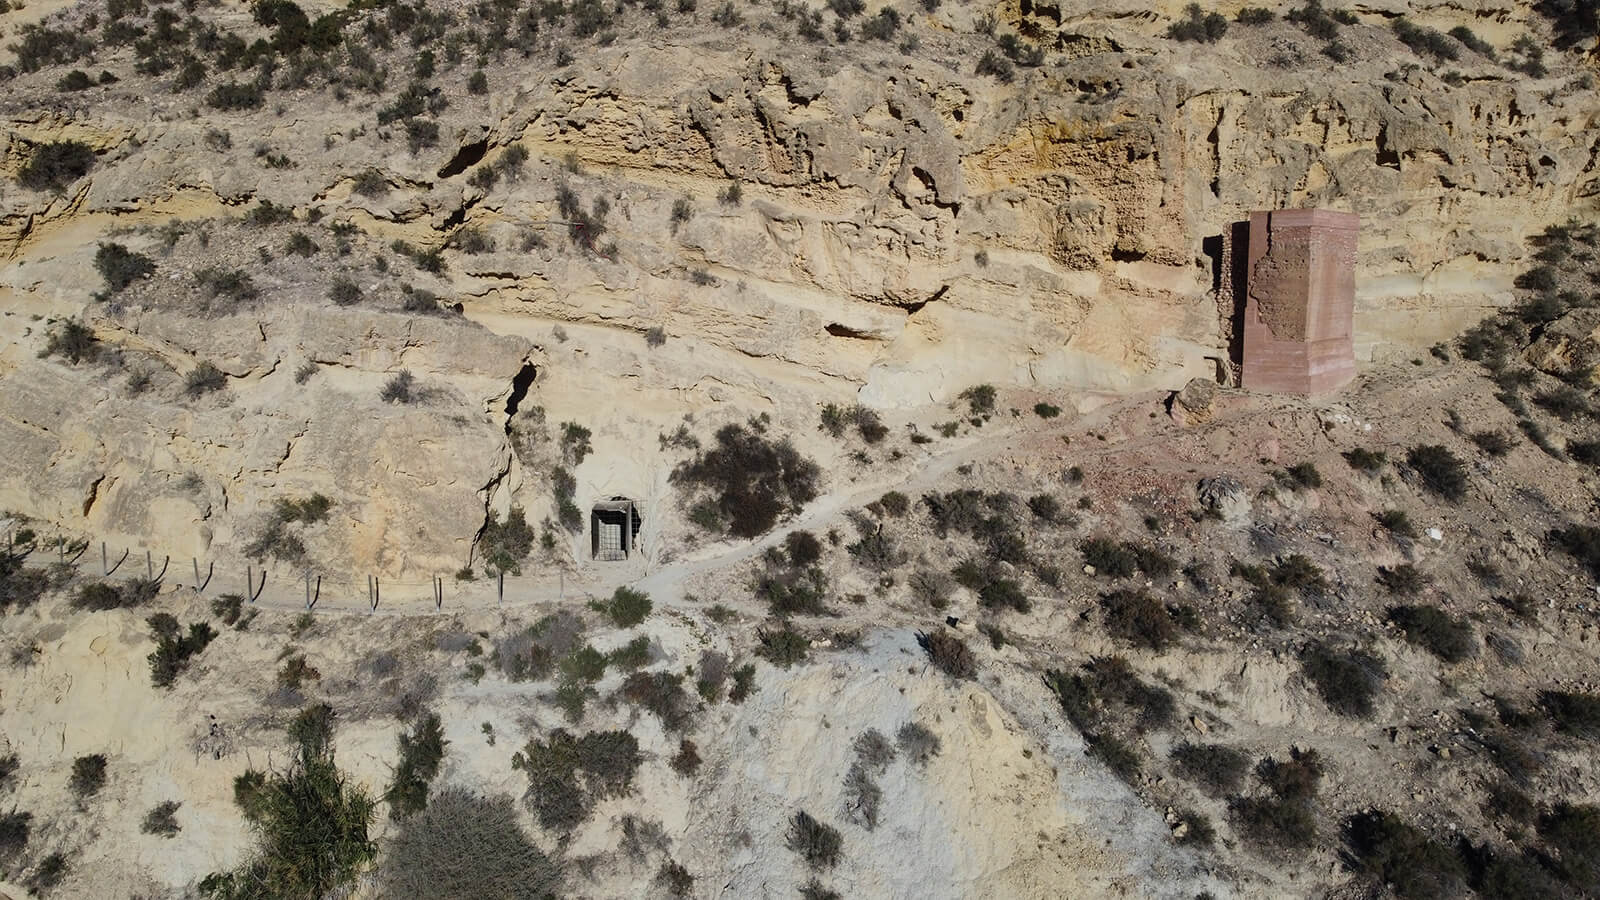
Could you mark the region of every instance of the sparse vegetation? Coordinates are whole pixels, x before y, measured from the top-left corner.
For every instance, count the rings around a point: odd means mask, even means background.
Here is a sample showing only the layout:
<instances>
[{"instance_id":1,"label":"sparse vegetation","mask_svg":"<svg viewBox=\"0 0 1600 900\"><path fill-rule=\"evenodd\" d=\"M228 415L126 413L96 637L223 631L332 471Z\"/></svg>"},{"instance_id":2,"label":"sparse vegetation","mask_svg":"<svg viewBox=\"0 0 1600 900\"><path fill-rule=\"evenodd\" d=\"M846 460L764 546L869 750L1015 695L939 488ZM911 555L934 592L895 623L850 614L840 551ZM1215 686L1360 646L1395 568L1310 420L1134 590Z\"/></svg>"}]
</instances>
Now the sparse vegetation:
<instances>
[{"instance_id":1,"label":"sparse vegetation","mask_svg":"<svg viewBox=\"0 0 1600 900\"><path fill-rule=\"evenodd\" d=\"M1310 681L1329 708L1338 713L1354 718L1366 718L1372 714L1373 701L1388 671L1380 659L1364 651L1352 649L1339 650L1322 643L1311 643L1301 654L1302 673Z\"/></svg>"},{"instance_id":2,"label":"sparse vegetation","mask_svg":"<svg viewBox=\"0 0 1600 900\"><path fill-rule=\"evenodd\" d=\"M380 393L380 398L385 402L405 405L415 403L420 397L420 391L416 388L414 376L407 370L403 369L393 375L384 385Z\"/></svg>"},{"instance_id":3,"label":"sparse vegetation","mask_svg":"<svg viewBox=\"0 0 1600 900\"><path fill-rule=\"evenodd\" d=\"M918 642L928 654L930 661L938 668L952 678L961 679L970 679L976 675L976 660L966 642L952 633L944 630L938 630L930 632L918 634Z\"/></svg>"},{"instance_id":4,"label":"sparse vegetation","mask_svg":"<svg viewBox=\"0 0 1600 900\"><path fill-rule=\"evenodd\" d=\"M160 803L148 811L141 825L141 831L146 834L150 834L169 838L173 837L182 830L176 819L176 812L181 807L181 803L169 800Z\"/></svg>"},{"instance_id":5,"label":"sparse vegetation","mask_svg":"<svg viewBox=\"0 0 1600 900\"><path fill-rule=\"evenodd\" d=\"M136 281L148 277L154 273L156 268L155 262L145 255L128 250L125 246L113 242L99 244L95 258L95 267L105 281L106 287L103 297L109 297L118 294Z\"/></svg>"},{"instance_id":6,"label":"sparse vegetation","mask_svg":"<svg viewBox=\"0 0 1600 900\"><path fill-rule=\"evenodd\" d=\"M157 613L146 620L156 642L156 648L147 658L151 666L152 684L157 687L170 688L178 676L189 667L191 658L203 651L218 634L209 624L201 622L191 623L186 633L181 631L178 620L170 613Z\"/></svg>"},{"instance_id":7,"label":"sparse vegetation","mask_svg":"<svg viewBox=\"0 0 1600 900\"><path fill-rule=\"evenodd\" d=\"M91 329L80 321L75 319L66 319L56 324L48 333L45 348L40 352L43 357L62 357L75 365L81 362L93 362L99 357L100 346Z\"/></svg>"},{"instance_id":8,"label":"sparse vegetation","mask_svg":"<svg viewBox=\"0 0 1600 900\"><path fill-rule=\"evenodd\" d=\"M513 799L506 796L481 796L453 786L437 791L423 811L407 819L390 840L376 878L384 896L456 898L460 900L541 900L562 894L561 867L537 847L519 825Z\"/></svg>"},{"instance_id":9,"label":"sparse vegetation","mask_svg":"<svg viewBox=\"0 0 1600 900\"><path fill-rule=\"evenodd\" d=\"M444 740L441 720L436 713L428 712L418 717L410 731L401 733L398 738L399 760L394 769L391 784L384 797L390 804L391 817L398 820L422 811L428 804L429 786L437 774L448 742Z\"/></svg>"},{"instance_id":10,"label":"sparse vegetation","mask_svg":"<svg viewBox=\"0 0 1600 900\"><path fill-rule=\"evenodd\" d=\"M587 819L597 799L625 795L631 791L633 778L642 760L636 739L627 731L595 731L577 738L563 729L555 729L545 740L531 739L522 752L513 755L512 768L524 771L530 781L529 802L543 827L560 832L568 832Z\"/></svg>"},{"instance_id":11,"label":"sparse vegetation","mask_svg":"<svg viewBox=\"0 0 1600 900\"><path fill-rule=\"evenodd\" d=\"M1179 635L1179 630L1167 608L1143 590L1119 590L1101 595L1100 601L1104 612L1106 629L1112 636L1156 652L1161 652L1176 641Z\"/></svg>"},{"instance_id":12,"label":"sparse vegetation","mask_svg":"<svg viewBox=\"0 0 1600 900\"><path fill-rule=\"evenodd\" d=\"M1407 464L1420 478L1424 487L1447 500L1458 501L1465 497L1468 483L1466 467L1459 458L1445 447L1438 445L1420 445L1412 448L1407 455Z\"/></svg>"},{"instance_id":13,"label":"sparse vegetation","mask_svg":"<svg viewBox=\"0 0 1600 900\"><path fill-rule=\"evenodd\" d=\"M706 514L695 518L696 524L709 530L725 530L734 537L753 538L771 529L781 516L794 513L817 496L820 468L802 455L786 440L773 441L764 434L765 425L754 422L749 426L729 424L716 431L715 445L676 467L670 480L710 494L702 508Z\"/></svg>"},{"instance_id":14,"label":"sparse vegetation","mask_svg":"<svg viewBox=\"0 0 1600 900\"><path fill-rule=\"evenodd\" d=\"M836 828L818 820L802 809L796 813L790 822L788 845L810 868L820 870L830 869L836 866L842 854L842 836Z\"/></svg>"},{"instance_id":15,"label":"sparse vegetation","mask_svg":"<svg viewBox=\"0 0 1600 900\"><path fill-rule=\"evenodd\" d=\"M269 774L250 769L235 779L234 800L256 834L257 846L249 861L236 871L210 874L200 884L201 893L216 900L244 900L261 897L264 885L282 897L319 897L352 880L377 852L367 833L374 811L374 802L357 786L349 784L334 762L332 742L333 710L325 704L305 708L288 727L296 746L294 758L283 771Z\"/></svg>"},{"instance_id":16,"label":"sparse vegetation","mask_svg":"<svg viewBox=\"0 0 1600 900\"><path fill-rule=\"evenodd\" d=\"M1228 27L1228 19L1216 12L1207 13L1198 3L1190 3L1185 9L1184 18L1173 23L1168 29L1168 36L1174 40L1207 43L1214 43L1224 36Z\"/></svg>"},{"instance_id":17,"label":"sparse vegetation","mask_svg":"<svg viewBox=\"0 0 1600 900\"><path fill-rule=\"evenodd\" d=\"M1400 628L1409 642L1422 647L1445 662L1456 663L1476 656L1478 646L1471 623L1453 617L1434 607L1410 605L1389 607L1388 619Z\"/></svg>"},{"instance_id":18,"label":"sparse vegetation","mask_svg":"<svg viewBox=\"0 0 1600 900\"><path fill-rule=\"evenodd\" d=\"M1237 793L1249 768L1250 757L1242 750L1218 744L1198 744L1185 742L1174 748L1171 755L1180 775L1199 786L1210 796L1219 797Z\"/></svg>"},{"instance_id":19,"label":"sparse vegetation","mask_svg":"<svg viewBox=\"0 0 1600 900\"><path fill-rule=\"evenodd\" d=\"M652 604L647 594L625 587L618 587L608 602L604 604L603 610L618 628L628 628L640 624L651 612Z\"/></svg>"},{"instance_id":20,"label":"sparse vegetation","mask_svg":"<svg viewBox=\"0 0 1600 900\"><path fill-rule=\"evenodd\" d=\"M37 191L61 191L68 184L88 174L95 162L95 154L89 146L79 141L68 140L47 142L35 145L17 174L17 182L27 188Z\"/></svg>"},{"instance_id":21,"label":"sparse vegetation","mask_svg":"<svg viewBox=\"0 0 1600 900\"><path fill-rule=\"evenodd\" d=\"M78 757L73 761L71 778L69 784L72 791L82 800L92 796L100 791L106 782L107 760L103 754L92 754Z\"/></svg>"}]
</instances>

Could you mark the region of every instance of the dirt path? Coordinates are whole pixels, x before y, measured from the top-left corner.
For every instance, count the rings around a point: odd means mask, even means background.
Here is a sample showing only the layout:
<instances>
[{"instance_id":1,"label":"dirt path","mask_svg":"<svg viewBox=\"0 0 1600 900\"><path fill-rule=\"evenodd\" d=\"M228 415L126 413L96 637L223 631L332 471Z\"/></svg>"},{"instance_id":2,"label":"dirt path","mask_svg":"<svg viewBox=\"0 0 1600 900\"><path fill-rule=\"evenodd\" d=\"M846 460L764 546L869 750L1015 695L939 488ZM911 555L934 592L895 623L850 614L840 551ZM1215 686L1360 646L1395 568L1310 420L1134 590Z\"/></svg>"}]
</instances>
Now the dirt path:
<instances>
[{"instance_id":1,"label":"dirt path","mask_svg":"<svg viewBox=\"0 0 1600 900\"><path fill-rule=\"evenodd\" d=\"M720 542L693 556L657 566L646 563L642 576L637 566L594 567L578 576L560 574L506 578L504 601L499 598L496 582L485 579L471 581L443 580L443 602L436 607L431 583L380 581L378 608L372 609L363 576L322 577L319 589L312 575L316 614L361 615L434 615L467 609L524 608L606 595L625 585L647 592L657 604L683 605L682 584L687 580L749 562L796 530L821 529L850 509L859 508L896 489L913 497L947 483L957 468L1007 452L1019 437L1040 429L997 419L983 433L952 443L903 476L858 484L822 495L797 515L755 541L736 543ZM307 588L303 571L268 567L264 589L259 583L263 570L251 569L251 584L261 589L254 608L294 611L306 609ZM248 595L243 572L217 571L203 593L208 599L229 593ZM163 584L169 590L192 591L195 579L189 562L173 560ZM83 554L76 563L86 576L100 576L98 548ZM130 557L114 578L144 575L144 562ZM31 559L36 565L57 561L53 551L37 551ZM1103 414L1103 409L1070 422L1080 427ZM162 558L157 554L153 567L159 572ZM199 577L204 579L208 570L202 561ZM1059 430L1063 423L1056 419L1049 430Z\"/></svg>"}]
</instances>

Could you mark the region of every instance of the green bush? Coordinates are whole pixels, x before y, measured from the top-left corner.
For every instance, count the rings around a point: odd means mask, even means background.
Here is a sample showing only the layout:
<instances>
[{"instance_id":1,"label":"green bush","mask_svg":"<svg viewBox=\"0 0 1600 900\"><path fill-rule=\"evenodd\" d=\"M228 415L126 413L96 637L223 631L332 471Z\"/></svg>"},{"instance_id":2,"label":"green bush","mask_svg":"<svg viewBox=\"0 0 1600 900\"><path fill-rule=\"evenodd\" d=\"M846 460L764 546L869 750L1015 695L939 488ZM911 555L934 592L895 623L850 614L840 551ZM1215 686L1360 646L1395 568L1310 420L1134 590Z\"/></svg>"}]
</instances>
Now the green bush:
<instances>
[{"instance_id":1,"label":"green bush","mask_svg":"<svg viewBox=\"0 0 1600 900\"><path fill-rule=\"evenodd\" d=\"M447 898L454 900L545 900L563 893L561 866L541 851L521 828L512 798L505 796L485 797L449 786L435 793L425 810L406 820L389 842L384 858L375 875L382 897Z\"/></svg>"},{"instance_id":2,"label":"green bush","mask_svg":"<svg viewBox=\"0 0 1600 900\"><path fill-rule=\"evenodd\" d=\"M27 188L38 191L63 189L65 185L87 175L95 163L95 154L89 146L81 142L68 140L43 143L35 146L27 161L17 173L17 182Z\"/></svg>"},{"instance_id":3,"label":"green bush","mask_svg":"<svg viewBox=\"0 0 1600 900\"><path fill-rule=\"evenodd\" d=\"M96 269L106 282L105 296L115 295L139 279L147 277L154 273L156 265L149 257L129 250L123 245L115 243L103 243L98 246L95 258Z\"/></svg>"},{"instance_id":4,"label":"green bush","mask_svg":"<svg viewBox=\"0 0 1600 900\"><path fill-rule=\"evenodd\" d=\"M1152 578L1163 578L1171 574L1176 568L1175 560L1159 551L1130 541L1118 542L1103 538L1096 537L1087 539L1080 544L1080 550L1086 564L1094 567L1096 574L1116 578L1130 577L1137 571Z\"/></svg>"},{"instance_id":5,"label":"green bush","mask_svg":"<svg viewBox=\"0 0 1600 900\"><path fill-rule=\"evenodd\" d=\"M1391 533L1401 537L1414 538L1418 536L1418 532L1405 511L1396 509L1388 509L1374 515L1375 520L1383 527Z\"/></svg>"},{"instance_id":6,"label":"green bush","mask_svg":"<svg viewBox=\"0 0 1600 900\"><path fill-rule=\"evenodd\" d=\"M1338 34L1341 25L1355 24L1357 20L1353 14L1345 10L1336 10L1331 13L1325 9L1321 0L1306 0L1305 6L1288 12L1285 17L1290 21L1300 25L1311 36L1327 41L1333 40Z\"/></svg>"},{"instance_id":7,"label":"green bush","mask_svg":"<svg viewBox=\"0 0 1600 900\"><path fill-rule=\"evenodd\" d=\"M1292 483L1297 488L1315 489L1321 487L1323 483L1320 473L1314 464L1308 461L1296 464L1288 469L1287 473Z\"/></svg>"},{"instance_id":8,"label":"green bush","mask_svg":"<svg viewBox=\"0 0 1600 900\"><path fill-rule=\"evenodd\" d=\"M1054 418L1060 415L1061 411L1060 407L1045 402L1041 402L1034 405L1034 411L1039 418L1046 419Z\"/></svg>"},{"instance_id":9,"label":"green bush","mask_svg":"<svg viewBox=\"0 0 1600 900\"><path fill-rule=\"evenodd\" d=\"M1142 760L1134 748L1116 736L1108 733L1085 733L1085 738L1089 755L1102 763L1123 781L1129 784L1136 784L1142 770Z\"/></svg>"},{"instance_id":10,"label":"green bush","mask_svg":"<svg viewBox=\"0 0 1600 900\"><path fill-rule=\"evenodd\" d=\"M252 858L235 871L208 875L199 886L203 894L216 900L265 900L269 897L317 898L351 882L375 855L376 845L367 837L375 805L362 789L349 783L334 762L331 735L333 712L325 704L304 709L288 728L297 746L294 757L284 771L269 774L249 769L235 780L235 801L258 838Z\"/></svg>"},{"instance_id":11,"label":"green bush","mask_svg":"<svg viewBox=\"0 0 1600 900\"><path fill-rule=\"evenodd\" d=\"M831 869L836 866L842 854L842 836L836 828L818 820L802 809L791 818L788 839L788 847L799 855L809 868L820 870Z\"/></svg>"},{"instance_id":12,"label":"green bush","mask_svg":"<svg viewBox=\"0 0 1600 900\"><path fill-rule=\"evenodd\" d=\"M31 832L32 813L18 812L13 808L10 812L0 813L0 863L8 862L26 848Z\"/></svg>"},{"instance_id":13,"label":"green bush","mask_svg":"<svg viewBox=\"0 0 1600 900\"><path fill-rule=\"evenodd\" d=\"M338 306L349 306L361 302L363 293L359 285L349 278L338 277L333 280L328 293L329 299Z\"/></svg>"},{"instance_id":14,"label":"green bush","mask_svg":"<svg viewBox=\"0 0 1600 900\"><path fill-rule=\"evenodd\" d=\"M770 565L755 577L752 587L755 596L767 602L773 615L782 618L794 615L825 615L828 611L825 603L828 585L825 573L819 566L779 568Z\"/></svg>"},{"instance_id":15,"label":"green bush","mask_svg":"<svg viewBox=\"0 0 1600 900\"><path fill-rule=\"evenodd\" d=\"M1578 524L1574 524L1564 529L1552 530L1547 537L1548 541L1571 556L1588 570L1595 577L1600 578L1600 527Z\"/></svg>"},{"instance_id":16,"label":"green bush","mask_svg":"<svg viewBox=\"0 0 1600 900\"><path fill-rule=\"evenodd\" d=\"M197 284L214 299L226 298L236 304L256 299L260 294L249 275L240 270L225 271L209 267L198 270L195 275Z\"/></svg>"},{"instance_id":17,"label":"green bush","mask_svg":"<svg viewBox=\"0 0 1600 900\"><path fill-rule=\"evenodd\" d=\"M74 609L96 611L136 607L154 599L159 590L159 583L140 578L136 578L120 584L94 582L81 586L70 602Z\"/></svg>"},{"instance_id":18,"label":"green bush","mask_svg":"<svg viewBox=\"0 0 1600 900\"><path fill-rule=\"evenodd\" d=\"M814 876L798 889L801 900L843 900L842 894L825 886Z\"/></svg>"},{"instance_id":19,"label":"green bush","mask_svg":"<svg viewBox=\"0 0 1600 900\"><path fill-rule=\"evenodd\" d=\"M15 33L20 40L7 48L16 53L16 69L25 73L31 73L48 66L69 64L89 55L93 52L95 45L92 38L75 25L58 28L36 23L22 24ZM22 3L12 3L9 8L22 9Z\"/></svg>"},{"instance_id":20,"label":"green bush","mask_svg":"<svg viewBox=\"0 0 1600 900\"><path fill-rule=\"evenodd\" d=\"M403 732L397 737L399 761L394 769L391 785L385 795L390 805L391 818L399 820L423 810L427 806L429 786L437 773L448 742L444 740L441 720L437 714L429 712L418 717L409 733Z\"/></svg>"},{"instance_id":21,"label":"green bush","mask_svg":"<svg viewBox=\"0 0 1600 900\"><path fill-rule=\"evenodd\" d=\"M520 507L512 506L504 520L493 510L488 511L483 529L478 537L478 552L488 574L494 575L502 572L513 575L521 575L521 564L528 556L531 551L535 535Z\"/></svg>"},{"instance_id":22,"label":"green bush","mask_svg":"<svg viewBox=\"0 0 1600 900\"><path fill-rule=\"evenodd\" d=\"M900 752L910 764L919 767L924 767L936 756L940 753L942 741L922 724L914 722L907 722L896 732L896 742Z\"/></svg>"},{"instance_id":23,"label":"green bush","mask_svg":"<svg viewBox=\"0 0 1600 900\"><path fill-rule=\"evenodd\" d=\"M1168 37L1180 41L1189 41L1205 43L1214 43L1226 33L1228 26L1227 18L1216 12L1206 13L1198 3L1190 3L1185 9L1185 17L1169 26Z\"/></svg>"},{"instance_id":24,"label":"green bush","mask_svg":"<svg viewBox=\"0 0 1600 900\"><path fill-rule=\"evenodd\" d=\"M49 331L45 348L40 354L44 357L58 356L66 359L75 365L84 361L93 362L99 357L100 347L92 329L75 319L67 319L61 321Z\"/></svg>"},{"instance_id":25,"label":"green bush","mask_svg":"<svg viewBox=\"0 0 1600 900\"><path fill-rule=\"evenodd\" d=\"M1287 764L1268 758L1257 767L1257 774L1271 792L1270 796L1237 797L1230 802L1229 809L1236 828L1254 845L1263 849L1303 851L1314 846L1317 838L1316 817L1312 806L1322 772L1314 750L1304 754L1296 754Z\"/></svg>"},{"instance_id":26,"label":"green bush","mask_svg":"<svg viewBox=\"0 0 1600 900\"><path fill-rule=\"evenodd\" d=\"M254 82L229 81L215 86L207 96L206 101L212 108L223 111L236 111L257 109L262 105L264 95L261 86Z\"/></svg>"},{"instance_id":27,"label":"green bush","mask_svg":"<svg viewBox=\"0 0 1600 900\"><path fill-rule=\"evenodd\" d=\"M646 593L625 587L619 587L608 602L604 604L604 611L618 628L629 628L641 623L652 612L653 604Z\"/></svg>"},{"instance_id":28,"label":"green bush","mask_svg":"<svg viewBox=\"0 0 1600 900\"><path fill-rule=\"evenodd\" d=\"M1469 49L1492 60L1496 58L1496 53L1493 46L1480 38L1467 25L1459 25L1450 29L1448 34Z\"/></svg>"},{"instance_id":29,"label":"green bush","mask_svg":"<svg viewBox=\"0 0 1600 900\"><path fill-rule=\"evenodd\" d=\"M758 638L761 646L757 648L756 653L778 667L787 668L796 663L804 661L808 655L810 643L803 635L787 626L774 630L762 629L758 630ZM736 681L739 675L736 671L735 675ZM732 692L729 699L733 699Z\"/></svg>"},{"instance_id":30,"label":"green bush","mask_svg":"<svg viewBox=\"0 0 1600 900\"><path fill-rule=\"evenodd\" d=\"M182 633L177 619L169 613L159 613L148 618L147 623L157 643L156 650L149 654L147 658L151 666L152 684L157 687L170 688L179 674L186 670L192 657L202 652L217 635L216 631L207 623L190 623L187 633Z\"/></svg>"},{"instance_id":31,"label":"green bush","mask_svg":"<svg viewBox=\"0 0 1600 900\"><path fill-rule=\"evenodd\" d=\"M1538 831L1548 847L1556 851L1555 870L1567 883L1590 895L1600 889L1600 805L1576 805L1561 801L1539 818Z\"/></svg>"},{"instance_id":32,"label":"green bush","mask_svg":"<svg viewBox=\"0 0 1600 900\"><path fill-rule=\"evenodd\" d=\"M997 396L996 389L990 384L981 384L967 389L961 392L957 398L967 400L971 415L978 417L986 416L993 413Z\"/></svg>"},{"instance_id":33,"label":"green bush","mask_svg":"<svg viewBox=\"0 0 1600 900\"><path fill-rule=\"evenodd\" d=\"M1456 60L1459 56L1458 44L1447 35L1434 29L1418 26L1402 16L1393 20L1391 27L1400 41L1418 53L1430 56L1439 62Z\"/></svg>"},{"instance_id":34,"label":"green bush","mask_svg":"<svg viewBox=\"0 0 1600 900\"><path fill-rule=\"evenodd\" d=\"M692 777L698 770L703 761L694 742L686 738L681 738L679 745L679 749L669 762L670 767L679 774L685 777Z\"/></svg>"},{"instance_id":35,"label":"green bush","mask_svg":"<svg viewBox=\"0 0 1600 900\"><path fill-rule=\"evenodd\" d=\"M1013 63L1002 55L992 50L985 50L974 70L976 75L990 75L1003 84L1010 84L1015 78L1015 68Z\"/></svg>"},{"instance_id":36,"label":"green bush","mask_svg":"<svg viewBox=\"0 0 1600 900\"><path fill-rule=\"evenodd\" d=\"M586 644L560 663L562 677L568 680L592 683L599 681L603 676L608 663L608 657L597 650L591 645Z\"/></svg>"},{"instance_id":37,"label":"green bush","mask_svg":"<svg viewBox=\"0 0 1600 900\"><path fill-rule=\"evenodd\" d=\"M817 496L817 485L821 472L817 465L804 457L785 440L772 442L759 429L730 424L718 430L714 447L679 465L672 473L671 481L711 493L710 499L721 520L734 537L753 538L771 529L781 516L794 513Z\"/></svg>"},{"instance_id":38,"label":"green bush","mask_svg":"<svg viewBox=\"0 0 1600 900\"><path fill-rule=\"evenodd\" d=\"M55 851L43 858L36 866L25 882L30 892L35 895L45 895L61 882L69 868L68 858L63 852Z\"/></svg>"},{"instance_id":39,"label":"green bush","mask_svg":"<svg viewBox=\"0 0 1600 900\"><path fill-rule=\"evenodd\" d=\"M1414 565L1407 563L1392 567L1380 567L1376 581L1390 593L1402 596L1413 596L1421 592L1431 581L1431 577L1416 569Z\"/></svg>"},{"instance_id":40,"label":"green bush","mask_svg":"<svg viewBox=\"0 0 1600 900\"><path fill-rule=\"evenodd\" d=\"M1312 642L1301 654L1302 674L1311 682L1330 709L1342 715L1354 718L1366 718L1373 713L1373 700L1387 675L1386 668L1380 659L1362 650L1337 650L1319 642Z\"/></svg>"},{"instance_id":41,"label":"green bush","mask_svg":"<svg viewBox=\"0 0 1600 900\"><path fill-rule=\"evenodd\" d=\"M1271 10L1261 7L1244 7L1237 13L1235 21L1244 25L1255 26L1268 24L1276 20L1276 16Z\"/></svg>"}]
</instances>

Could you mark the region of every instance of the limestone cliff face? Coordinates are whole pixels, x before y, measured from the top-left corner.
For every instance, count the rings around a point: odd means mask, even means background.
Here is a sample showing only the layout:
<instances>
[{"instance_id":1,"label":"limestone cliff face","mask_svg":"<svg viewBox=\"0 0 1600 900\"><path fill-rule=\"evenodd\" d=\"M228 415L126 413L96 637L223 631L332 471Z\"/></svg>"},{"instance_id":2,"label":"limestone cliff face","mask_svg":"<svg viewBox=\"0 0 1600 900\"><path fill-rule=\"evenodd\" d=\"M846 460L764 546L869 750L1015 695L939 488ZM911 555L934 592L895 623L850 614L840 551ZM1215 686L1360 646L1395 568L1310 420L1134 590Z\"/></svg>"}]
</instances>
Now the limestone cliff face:
<instances>
[{"instance_id":1,"label":"limestone cliff face","mask_svg":"<svg viewBox=\"0 0 1600 900\"><path fill-rule=\"evenodd\" d=\"M1530 78L1468 51L1456 63L1424 65L1386 26L1400 13L1436 29L1467 23L1498 47L1549 30L1522 2L1370 3L1355 7L1338 64L1296 25L1236 26L1217 44L1179 44L1164 35L1182 4L1005 1L994 7L946 3L933 13L902 11L917 49L872 40L832 46L776 37L791 27L774 12L752 10L747 28L635 29L559 68L540 55L489 62L490 94L468 95L461 66L440 74L439 146L408 151L400 126L374 124L386 96L337 97L324 85L275 91L260 111L218 113L123 66L123 81L89 95L53 91L64 65L13 78L0 105L0 166L13 174L41 141L79 139L98 154L91 173L53 194L8 185L0 195L0 295L16 314L5 320L0 422L11 444L3 501L21 511L124 537L155 529L181 551L237 541L269 497L319 488L349 517L333 556L385 571L431 571L464 563L486 505L549 508L543 472L521 471L506 437L504 403L519 368L548 351L530 404L589 427L620 470L578 466L580 502L611 491L661 494L667 464L652 440L692 413L768 410L809 432L817 402L855 400L886 409L941 402L980 380L1069 390L1171 387L1214 373L1229 351L1214 295L1212 237L1253 209L1322 205L1362 216L1355 329L1358 357L1437 342L1509 298L1509 276L1529 233L1600 206L1600 134L1590 58L1550 52L1546 77ZM265 200L295 210L304 229L345 228L296 279L279 274L268 288L294 302L259 304L218 317L192 309L193 274L218 252L192 242L202 223L247 212ZM31 317L87 315L105 341L177 378L204 358L227 372L234 403L172 405L178 382L158 397L112 400L114 383L35 358L47 326ZM482 327L451 326L386 310L328 312L324 280L384 253L392 240L442 252L444 275L419 277ZM189 229L172 262L112 309L94 304L93 248L111 232L159 257L169 221ZM1045 56L1008 83L972 71L995 25ZM449 400L402 414L374 398L382 381L404 366ZM285 268L282 229L238 238L232 264L251 271L256 248ZM516 147L531 154L519 177L474 179ZM292 374L306 359L333 373L300 386ZM638 336L656 326L671 343L651 353ZM581 346L553 338L556 325L582 331ZM326 252L354 239L361 262ZM175 487L192 469L208 491ZM387 267L359 277L396 287ZM392 94L410 56L395 52ZM59 14L81 23L92 3Z\"/></svg>"}]
</instances>

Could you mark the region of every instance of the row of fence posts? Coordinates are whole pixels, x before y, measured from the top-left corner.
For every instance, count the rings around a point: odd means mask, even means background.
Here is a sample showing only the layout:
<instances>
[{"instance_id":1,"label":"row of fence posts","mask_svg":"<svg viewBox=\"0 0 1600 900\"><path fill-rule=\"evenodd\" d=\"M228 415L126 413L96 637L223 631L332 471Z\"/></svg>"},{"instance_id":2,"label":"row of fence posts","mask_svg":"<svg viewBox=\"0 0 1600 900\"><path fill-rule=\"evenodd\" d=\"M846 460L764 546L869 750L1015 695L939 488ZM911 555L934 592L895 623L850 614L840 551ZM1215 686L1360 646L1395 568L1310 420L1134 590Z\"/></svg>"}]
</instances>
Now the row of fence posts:
<instances>
[{"instance_id":1,"label":"row of fence posts","mask_svg":"<svg viewBox=\"0 0 1600 900\"><path fill-rule=\"evenodd\" d=\"M267 569L261 569L258 583L254 567L246 565L246 594L250 603L256 603L264 591L267 578ZM314 580L309 570L304 573L306 610L313 610L320 597L322 575L317 575ZM110 563L108 543L101 541L102 577L109 577L118 571L131 554L131 548L126 549L115 564ZM202 579L197 558L192 557L195 591L203 596L215 573L215 561L210 561ZM146 579L158 584L163 581L170 566L170 556L165 557L159 574L154 568L152 551L146 550ZM58 534L54 542L58 551L58 562L76 564L88 547L87 541L68 559L67 552L68 542ZM378 576L367 575L369 608L375 612L381 600L381 585ZM431 580L433 597L436 609L442 611L444 578L435 575ZM505 589L505 572L497 572L497 601L503 605ZM15 530L7 534L7 547L15 547ZM564 597L564 575L563 571L561 593Z\"/></svg>"}]
</instances>

